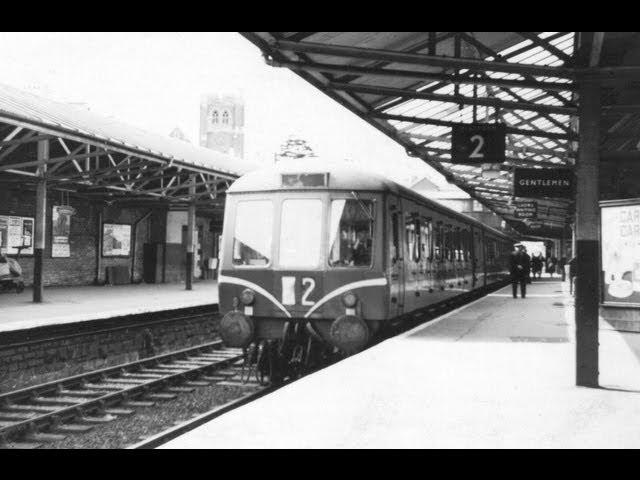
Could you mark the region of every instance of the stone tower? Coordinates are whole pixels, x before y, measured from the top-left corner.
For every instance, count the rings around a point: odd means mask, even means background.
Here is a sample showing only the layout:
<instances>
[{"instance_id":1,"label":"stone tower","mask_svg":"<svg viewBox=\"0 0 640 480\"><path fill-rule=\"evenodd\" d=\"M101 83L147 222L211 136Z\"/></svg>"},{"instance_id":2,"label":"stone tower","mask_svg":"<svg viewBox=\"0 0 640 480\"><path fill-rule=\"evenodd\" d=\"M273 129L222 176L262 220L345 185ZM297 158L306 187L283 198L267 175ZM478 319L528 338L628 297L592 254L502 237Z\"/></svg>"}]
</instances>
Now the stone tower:
<instances>
[{"instance_id":1,"label":"stone tower","mask_svg":"<svg viewBox=\"0 0 640 480\"><path fill-rule=\"evenodd\" d=\"M242 158L244 153L244 102L239 96L231 95L202 95L200 103L200 145L210 149Z\"/></svg>"}]
</instances>

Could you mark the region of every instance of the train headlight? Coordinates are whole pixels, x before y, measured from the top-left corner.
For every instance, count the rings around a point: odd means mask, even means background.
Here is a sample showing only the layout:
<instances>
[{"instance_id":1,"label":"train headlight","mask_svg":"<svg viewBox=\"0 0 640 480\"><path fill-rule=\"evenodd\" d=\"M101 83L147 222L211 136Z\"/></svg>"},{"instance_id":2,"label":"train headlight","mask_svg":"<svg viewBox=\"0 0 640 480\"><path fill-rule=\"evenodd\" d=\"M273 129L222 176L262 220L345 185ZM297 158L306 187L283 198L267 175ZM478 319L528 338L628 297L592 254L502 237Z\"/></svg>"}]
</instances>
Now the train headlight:
<instances>
[{"instance_id":1,"label":"train headlight","mask_svg":"<svg viewBox=\"0 0 640 480\"><path fill-rule=\"evenodd\" d=\"M249 305L253 304L253 303L255 299L255 292L248 288L244 290L243 291L240 298L243 304L248 306Z\"/></svg>"},{"instance_id":2,"label":"train headlight","mask_svg":"<svg viewBox=\"0 0 640 480\"><path fill-rule=\"evenodd\" d=\"M350 308L355 308L356 305L358 300L357 296L352 292L346 292L342 297L342 301L345 307Z\"/></svg>"}]
</instances>

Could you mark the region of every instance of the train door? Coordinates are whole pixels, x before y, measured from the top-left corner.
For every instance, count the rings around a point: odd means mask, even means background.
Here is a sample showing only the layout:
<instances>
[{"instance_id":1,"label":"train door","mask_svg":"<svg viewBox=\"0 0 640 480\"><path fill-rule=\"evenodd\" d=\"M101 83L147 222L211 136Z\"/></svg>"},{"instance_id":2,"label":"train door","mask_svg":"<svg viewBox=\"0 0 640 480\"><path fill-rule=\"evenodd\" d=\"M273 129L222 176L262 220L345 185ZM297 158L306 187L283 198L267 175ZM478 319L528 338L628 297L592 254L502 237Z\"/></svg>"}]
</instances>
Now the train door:
<instances>
[{"instance_id":1,"label":"train door","mask_svg":"<svg viewBox=\"0 0 640 480\"><path fill-rule=\"evenodd\" d=\"M469 236L470 234L470 245L471 279L471 288L474 289L478 283L477 272L478 261L477 246L479 242L478 236L477 229L471 226Z\"/></svg>"},{"instance_id":2,"label":"train door","mask_svg":"<svg viewBox=\"0 0 640 480\"><path fill-rule=\"evenodd\" d=\"M390 299L389 308L389 313L390 317L396 317L402 314L404 310L404 280L403 235L404 225L401 201L399 198L389 195L387 203L388 207L387 217L388 221L387 230L388 234L388 260L387 258Z\"/></svg>"}]
</instances>

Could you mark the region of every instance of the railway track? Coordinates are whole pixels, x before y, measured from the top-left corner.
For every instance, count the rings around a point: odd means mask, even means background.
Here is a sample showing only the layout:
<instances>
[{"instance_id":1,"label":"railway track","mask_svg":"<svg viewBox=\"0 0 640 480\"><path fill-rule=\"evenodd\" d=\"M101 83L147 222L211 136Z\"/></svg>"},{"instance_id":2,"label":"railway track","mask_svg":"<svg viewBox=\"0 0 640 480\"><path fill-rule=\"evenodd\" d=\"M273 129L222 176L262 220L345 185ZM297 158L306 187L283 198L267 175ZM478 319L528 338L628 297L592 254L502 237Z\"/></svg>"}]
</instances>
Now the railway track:
<instances>
[{"instance_id":1,"label":"railway track","mask_svg":"<svg viewBox=\"0 0 640 480\"><path fill-rule=\"evenodd\" d=\"M121 416L133 415L136 407L152 406L156 401L170 400L180 393L191 391L196 387L213 383L225 385L247 385L230 379L242 374L243 352L239 349L222 348L222 342L218 340L210 343L50 382L0 395L0 445L6 448L36 448L44 442L62 440L69 433L85 432L100 424L112 421Z\"/></svg>"},{"instance_id":2,"label":"railway track","mask_svg":"<svg viewBox=\"0 0 640 480\"><path fill-rule=\"evenodd\" d=\"M252 392L246 393L240 397L184 422L181 422L175 426L145 439L138 443L127 447L127 449L151 449L156 448L220 416L255 400L291 382L286 382L278 385L258 386L256 390Z\"/></svg>"}]
</instances>

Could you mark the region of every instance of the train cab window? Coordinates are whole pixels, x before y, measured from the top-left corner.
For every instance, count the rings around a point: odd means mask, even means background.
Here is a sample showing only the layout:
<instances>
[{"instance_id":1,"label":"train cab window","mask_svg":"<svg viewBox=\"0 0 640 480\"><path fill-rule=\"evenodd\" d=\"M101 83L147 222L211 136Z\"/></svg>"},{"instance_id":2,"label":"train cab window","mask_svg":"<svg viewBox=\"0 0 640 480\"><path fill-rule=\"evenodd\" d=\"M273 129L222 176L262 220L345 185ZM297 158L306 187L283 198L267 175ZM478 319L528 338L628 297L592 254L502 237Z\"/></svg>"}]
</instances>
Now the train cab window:
<instances>
[{"instance_id":1,"label":"train cab window","mask_svg":"<svg viewBox=\"0 0 640 480\"><path fill-rule=\"evenodd\" d=\"M395 262L399 259L400 255L399 244L399 213L395 212L391 214L392 244L392 251L391 253L392 261Z\"/></svg>"},{"instance_id":2,"label":"train cab window","mask_svg":"<svg viewBox=\"0 0 640 480\"><path fill-rule=\"evenodd\" d=\"M279 250L279 267L299 268L303 267L310 268L317 267L319 263L322 240L322 199L287 199L282 202Z\"/></svg>"},{"instance_id":3,"label":"train cab window","mask_svg":"<svg viewBox=\"0 0 640 480\"><path fill-rule=\"evenodd\" d=\"M233 264L239 266L265 266L269 264L271 256L273 221L273 203L268 200L250 200L237 202L233 248Z\"/></svg>"},{"instance_id":4,"label":"train cab window","mask_svg":"<svg viewBox=\"0 0 640 480\"><path fill-rule=\"evenodd\" d=\"M373 241L373 202L359 199L335 199L331 203L329 238L330 249L328 262L330 267L362 267L371 265Z\"/></svg>"}]
</instances>

